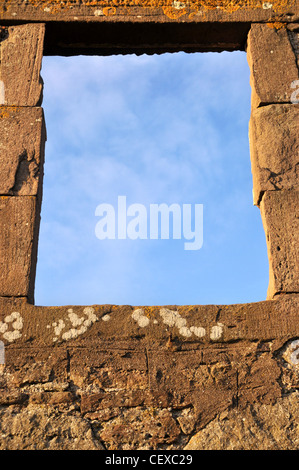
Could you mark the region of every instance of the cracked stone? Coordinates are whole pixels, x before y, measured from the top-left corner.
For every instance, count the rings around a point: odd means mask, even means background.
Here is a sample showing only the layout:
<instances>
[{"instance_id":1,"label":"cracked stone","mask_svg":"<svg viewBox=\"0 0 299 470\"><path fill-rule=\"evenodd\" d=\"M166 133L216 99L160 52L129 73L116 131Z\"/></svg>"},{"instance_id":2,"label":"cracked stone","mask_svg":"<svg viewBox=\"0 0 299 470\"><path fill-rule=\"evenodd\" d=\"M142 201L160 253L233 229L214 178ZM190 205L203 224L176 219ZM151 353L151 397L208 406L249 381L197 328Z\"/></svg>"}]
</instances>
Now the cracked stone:
<instances>
[{"instance_id":1,"label":"cracked stone","mask_svg":"<svg viewBox=\"0 0 299 470\"><path fill-rule=\"evenodd\" d=\"M42 108L12 108L0 107L0 195L27 196L37 195L41 188L43 174L44 152L44 148L46 137L46 133ZM14 136L18 136L17 140Z\"/></svg>"},{"instance_id":2,"label":"cracked stone","mask_svg":"<svg viewBox=\"0 0 299 470\"><path fill-rule=\"evenodd\" d=\"M251 115L249 130L250 150L253 179L253 197L255 205L259 205L262 195L266 191L299 189L299 164L298 160L299 150L298 130L299 114L299 107L291 105L271 105L254 110Z\"/></svg>"}]
</instances>

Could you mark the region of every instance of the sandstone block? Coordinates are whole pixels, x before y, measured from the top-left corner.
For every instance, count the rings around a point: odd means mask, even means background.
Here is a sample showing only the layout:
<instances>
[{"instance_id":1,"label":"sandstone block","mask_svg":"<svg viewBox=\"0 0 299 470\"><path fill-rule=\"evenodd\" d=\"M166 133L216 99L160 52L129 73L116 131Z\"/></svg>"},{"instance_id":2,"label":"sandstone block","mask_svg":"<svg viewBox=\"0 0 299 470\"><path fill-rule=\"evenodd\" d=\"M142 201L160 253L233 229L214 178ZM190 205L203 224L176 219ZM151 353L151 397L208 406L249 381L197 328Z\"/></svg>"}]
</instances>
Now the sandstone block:
<instances>
[{"instance_id":1,"label":"sandstone block","mask_svg":"<svg viewBox=\"0 0 299 470\"><path fill-rule=\"evenodd\" d=\"M298 430L299 408L299 392L295 392L279 398L275 404L269 404L258 402L244 410L234 409L230 410L229 412L219 416L208 424L205 429L201 430L195 435L191 439L185 448L186 451L195 450L298 450L299 442Z\"/></svg>"},{"instance_id":2,"label":"sandstone block","mask_svg":"<svg viewBox=\"0 0 299 470\"><path fill-rule=\"evenodd\" d=\"M296 56L290 41L287 29L283 28L278 30L266 24L252 24L248 37L247 50L247 56L249 65L251 70L252 104L253 108L257 107L263 104L276 103L286 103L291 102L291 96L294 90L291 87L291 83L299 78L299 73L296 61Z\"/></svg>"},{"instance_id":3,"label":"sandstone block","mask_svg":"<svg viewBox=\"0 0 299 470\"><path fill-rule=\"evenodd\" d=\"M180 435L180 429L171 412L167 409L147 408L147 409L136 407L122 410L122 415L102 424L99 434L100 440L104 443L107 450L145 450L163 448L168 444L174 443Z\"/></svg>"},{"instance_id":4,"label":"sandstone block","mask_svg":"<svg viewBox=\"0 0 299 470\"><path fill-rule=\"evenodd\" d=\"M32 300L35 273L38 223L37 213L38 207L36 198L32 196L26 197L20 197L0 196L0 231L1 235L0 242L0 294L3 296L28 296Z\"/></svg>"},{"instance_id":5,"label":"sandstone block","mask_svg":"<svg viewBox=\"0 0 299 470\"><path fill-rule=\"evenodd\" d=\"M32 404L36 404L51 405L55 406L60 405L64 405L69 404L73 402L74 398L71 392L50 392L46 391L48 392L41 392L33 393L30 397L29 403Z\"/></svg>"},{"instance_id":6,"label":"sandstone block","mask_svg":"<svg viewBox=\"0 0 299 470\"><path fill-rule=\"evenodd\" d=\"M298 135L299 107L291 104L286 104L282 105L271 105L259 108L252 111L249 128L250 149L253 179L253 199L255 205L259 205L263 192L271 190L287 190L299 188L298 178L299 166L299 142Z\"/></svg>"},{"instance_id":7,"label":"sandstone block","mask_svg":"<svg viewBox=\"0 0 299 470\"><path fill-rule=\"evenodd\" d=\"M250 341L267 341L274 338L279 343L298 336L299 295L280 296L274 301L264 301L251 303L215 306L186 306L178 306L181 320L187 319L189 325L204 325L207 330L206 337L184 337L175 327L171 337L168 325L155 323L158 329L144 328L142 335L135 325L128 326L127 331L119 332L119 321L129 324L133 309L128 306L113 306L110 310L111 320L102 320L109 310L109 306L72 306L46 307L36 306L26 302L26 297L0 297L0 340L7 344L13 345L16 341L22 348L26 346L27 338L30 338L30 346L37 351L46 346L51 350L52 346L69 349L69 374L74 384L80 387L90 387L95 379L101 389L130 390L146 389L149 382L149 366L155 369L150 379L152 386L151 391L167 391L168 384L164 370L170 364L177 382L172 386L190 390L189 381L182 381L183 371L186 367L191 367L201 383L201 373L205 374L205 365L215 361L214 347ZM96 322L90 322L86 329L82 328L83 323L88 321L86 313L92 311ZM223 364L226 360L226 353L219 352L216 359ZM174 352L180 373L176 375L176 365L172 361ZM216 338L211 339L209 334L216 331L220 333ZM15 321L17 315L22 322L20 329ZM152 356L151 349L159 350L161 354ZM160 307L148 307L149 311L159 311ZM193 352L192 348L200 348L202 352ZM159 322L158 317L152 316L155 322ZM25 356L24 364L30 360ZM69 335L70 330L74 335ZM111 325L107 328L109 321Z\"/></svg>"},{"instance_id":8,"label":"sandstone block","mask_svg":"<svg viewBox=\"0 0 299 470\"><path fill-rule=\"evenodd\" d=\"M37 195L42 183L44 155L44 147L46 135L43 112L42 108L0 107L0 195Z\"/></svg>"},{"instance_id":9,"label":"sandstone block","mask_svg":"<svg viewBox=\"0 0 299 470\"><path fill-rule=\"evenodd\" d=\"M70 358L70 376L74 383L80 387L89 385L96 382L99 388L104 389L133 390L146 389L148 385L148 380L146 356L144 352L125 351L116 349L111 351L91 350L88 349L80 350L81 349L72 351Z\"/></svg>"},{"instance_id":10,"label":"sandstone block","mask_svg":"<svg viewBox=\"0 0 299 470\"><path fill-rule=\"evenodd\" d=\"M298 253L299 235L299 191L269 191L264 194L260 207L266 237L269 263L269 284L267 298L270 299L276 294L282 292L299 292L299 257Z\"/></svg>"},{"instance_id":11,"label":"sandstone block","mask_svg":"<svg viewBox=\"0 0 299 470\"><path fill-rule=\"evenodd\" d=\"M44 24L35 23L8 27L6 33L0 43L1 62L0 67L0 79L4 85L4 99L1 104L9 106L36 106L41 104L43 86L40 74L42 60L45 29Z\"/></svg>"},{"instance_id":12,"label":"sandstone block","mask_svg":"<svg viewBox=\"0 0 299 470\"><path fill-rule=\"evenodd\" d=\"M19 21L25 18L29 21L44 21L48 23L53 23L53 17L57 23L64 22L64 28L68 22L78 23L77 31L81 24L86 22L91 23L95 22L100 23L128 20L132 22L137 19L145 21L168 22L177 23L189 21L198 22L234 22L245 23L270 21L278 17L281 22L289 22L298 19L299 9L297 0L271 0L271 3L257 0L226 0L216 1L206 0L178 5L171 2L153 2L149 0L135 0L133 4L128 1L114 0L99 1L83 0L79 2L71 1L64 1L28 0L24 2L12 2L7 0L4 7L0 9L1 17L11 21ZM47 8L43 8L46 3Z\"/></svg>"},{"instance_id":13,"label":"sandstone block","mask_svg":"<svg viewBox=\"0 0 299 470\"><path fill-rule=\"evenodd\" d=\"M104 450L102 444L95 438L89 421L79 416L72 416L62 413L58 414L55 410L40 406L41 405L34 406L32 404L30 408L22 409L17 413L9 408L0 410L0 428L1 436L0 450Z\"/></svg>"},{"instance_id":14,"label":"sandstone block","mask_svg":"<svg viewBox=\"0 0 299 470\"><path fill-rule=\"evenodd\" d=\"M191 355L190 351L162 352L150 351L149 358L149 381L151 390L162 393L163 392L168 395L169 405L176 409L180 409L192 406L194 410L194 418L199 419L201 426L210 421L215 413L220 412L230 406L237 394L237 372L234 366L231 362L228 354L224 354L218 350L198 349L200 350L193 350Z\"/></svg>"},{"instance_id":15,"label":"sandstone block","mask_svg":"<svg viewBox=\"0 0 299 470\"><path fill-rule=\"evenodd\" d=\"M35 384L40 384L39 391L52 391L52 389L58 392L65 391L66 384L68 379L68 360L67 353L64 349L54 350L53 348L31 347L23 344L18 347L6 347L6 357L5 366L7 374L14 377L13 384L13 388L18 391L21 389L23 393L26 387L30 387ZM25 341L29 336L22 335ZM33 321L31 316L32 323Z\"/></svg>"}]
</instances>

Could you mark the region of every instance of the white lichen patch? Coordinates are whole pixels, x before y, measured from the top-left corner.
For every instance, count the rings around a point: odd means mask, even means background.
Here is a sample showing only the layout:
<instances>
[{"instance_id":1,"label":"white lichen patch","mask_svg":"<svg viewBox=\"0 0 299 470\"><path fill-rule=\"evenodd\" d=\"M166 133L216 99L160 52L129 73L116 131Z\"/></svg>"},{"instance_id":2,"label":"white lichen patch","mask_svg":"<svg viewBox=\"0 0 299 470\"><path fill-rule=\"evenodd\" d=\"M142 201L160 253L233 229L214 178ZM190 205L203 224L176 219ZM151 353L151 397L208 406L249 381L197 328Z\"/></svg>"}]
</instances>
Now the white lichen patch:
<instances>
[{"instance_id":1,"label":"white lichen patch","mask_svg":"<svg viewBox=\"0 0 299 470\"><path fill-rule=\"evenodd\" d=\"M263 9L268 10L266 9L270 9L274 6L269 2L264 2L263 5Z\"/></svg>"},{"instance_id":2,"label":"white lichen patch","mask_svg":"<svg viewBox=\"0 0 299 470\"><path fill-rule=\"evenodd\" d=\"M0 333L2 333L4 339L5 339L10 342L12 342L20 338L22 335L21 331L23 327L23 319L20 314L19 312L12 312L11 314L5 317L4 322L0 322Z\"/></svg>"},{"instance_id":3,"label":"white lichen patch","mask_svg":"<svg viewBox=\"0 0 299 470\"><path fill-rule=\"evenodd\" d=\"M172 7L179 10L182 9L184 9L186 6L186 4L178 0L174 0L172 4Z\"/></svg>"},{"instance_id":4,"label":"white lichen patch","mask_svg":"<svg viewBox=\"0 0 299 470\"><path fill-rule=\"evenodd\" d=\"M142 309L136 309L132 314L132 318L137 322L139 326L143 328L144 327L148 326L150 322L150 319L144 314L144 310Z\"/></svg>"},{"instance_id":5,"label":"white lichen patch","mask_svg":"<svg viewBox=\"0 0 299 470\"><path fill-rule=\"evenodd\" d=\"M54 332L57 337L61 334L62 330L65 328L65 324L63 320L60 319L58 322L59 323L53 322L52 325L54 329Z\"/></svg>"},{"instance_id":6,"label":"white lichen patch","mask_svg":"<svg viewBox=\"0 0 299 470\"><path fill-rule=\"evenodd\" d=\"M187 327L187 320L180 315L178 311L173 311L165 308L160 309L160 314L163 319L163 323L171 327L175 327L179 330L179 334L185 337L190 337L194 334L198 337L204 337L206 333L205 329L203 327L193 326Z\"/></svg>"},{"instance_id":7,"label":"white lichen patch","mask_svg":"<svg viewBox=\"0 0 299 470\"><path fill-rule=\"evenodd\" d=\"M109 314L107 314L102 317L102 321L106 322L109 321L110 321L111 317Z\"/></svg>"},{"instance_id":8,"label":"white lichen patch","mask_svg":"<svg viewBox=\"0 0 299 470\"><path fill-rule=\"evenodd\" d=\"M192 336L192 332L188 327L184 326L180 328L179 331L180 334L185 337L190 337Z\"/></svg>"},{"instance_id":9,"label":"white lichen patch","mask_svg":"<svg viewBox=\"0 0 299 470\"><path fill-rule=\"evenodd\" d=\"M103 10L99 9L98 9L94 11L94 15L96 16L100 16L104 15Z\"/></svg>"},{"instance_id":10,"label":"white lichen patch","mask_svg":"<svg viewBox=\"0 0 299 470\"><path fill-rule=\"evenodd\" d=\"M224 329L224 325L221 323L217 323L217 325L213 326L211 329L210 335L210 339L213 341L217 341L217 340L221 339L221 338L223 334Z\"/></svg>"},{"instance_id":11,"label":"white lichen patch","mask_svg":"<svg viewBox=\"0 0 299 470\"><path fill-rule=\"evenodd\" d=\"M55 342L60 339L65 341L76 338L86 332L89 327L98 320L98 317L96 316L92 307L87 307L83 309L83 314L84 315L80 316L75 313L72 308L68 309L67 317L58 320L58 322L54 322L50 325L47 325L47 329L53 327L55 336L54 335L53 342Z\"/></svg>"},{"instance_id":12,"label":"white lichen patch","mask_svg":"<svg viewBox=\"0 0 299 470\"><path fill-rule=\"evenodd\" d=\"M289 343L285 350L285 351L283 355L284 359L291 365L294 366L298 366L299 364L299 339L296 339Z\"/></svg>"},{"instance_id":13,"label":"white lichen patch","mask_svg":"<svg viewBox=\"0 0 299 470\"><path fill-rule=\"evenodd\" d=\"M186 320L182 318L180 314L176 311L173 311L165 308L161 308L163 309L160 309L160 314L163 319L164 324L169 325L167 326L173 327L175 326L179 328L186 325Z\"/></svg>"},{"instance_id":14,"label":"white lichen patch","mask_svg":"<svg viewBox=\"0 0 299 470\"><path fill-rule=\"evenodd\" d=\"M186 338L190 338L194 335L198 338L204 338L207 333L205 328L201 326L197 325L187 325L187 319L182 316L179 312L175 310L171 310L167 308L161 308L159 312L162 319L163 323L169 327L178 329L178 334ZM145 314L144 309L140 308L134 310L132 314L132 318L137 322L140 327L146 327L150 324L151 320ZM224 329L224 325L218 322L217 324L211 327L210 334L210 340L215 341L220 340L223 336ZM151 321L156 325L159 323L156 318Z\"/></svg>"},{"instance_id":15,"label":"white lichen patch","mask_svg":"<svg viewBox=\"0 0 299 470\"><path fill-rule=\"evenodd\" d=\"M191 326L190 329L191 332L194 333L197 337L201 337L200 338L205 336L206 335L206 331L205 328L201 327L199 327Z\"/></svg>"}]
</instances>

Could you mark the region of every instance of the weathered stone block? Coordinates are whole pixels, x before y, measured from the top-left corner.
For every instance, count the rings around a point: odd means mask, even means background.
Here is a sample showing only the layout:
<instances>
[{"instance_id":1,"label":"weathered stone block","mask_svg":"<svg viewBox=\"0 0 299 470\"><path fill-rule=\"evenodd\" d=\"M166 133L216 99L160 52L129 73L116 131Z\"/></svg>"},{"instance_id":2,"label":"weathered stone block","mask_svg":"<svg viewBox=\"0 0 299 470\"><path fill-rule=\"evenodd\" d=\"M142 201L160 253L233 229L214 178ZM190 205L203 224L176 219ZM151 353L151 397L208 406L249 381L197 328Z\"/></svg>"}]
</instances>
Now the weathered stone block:
<instances>
[{"instance_id":1,"label":"weathered stone block","mask_svg":"<svg viewBox=\"0 0 299 470\"><path fill-rule=\"evenodd\" d=\"M250 146L253 180L253 199L255 205L259 205L263 192L270 190L282 190L299 189L298 175L299 169L299 142L298 135L299 107L291 104L286 104L282 105L271 105L253 110L251 116L249 128Z\"/></svg>"},{"instance_id":2,"label":"weathered stone block","mask_svg":"<svg viewBox=\"0 0 299 470\"><path fill-rule=\"evenodd\" d=\"M9 106L36 106L41 104L43 86L40 74L42 60L45 29L45 24L35 23L8 27L0 43L1 62L0 67L0 79L4 84L4 102L0 103Z\"/></svg>"},{"instance_id":3,"label":"weathered stone block","mask_svg":"<svg viewBox=\"0 0 299 470\"><path fill-rule=\"evenodd\" d=\"M24 197L20 197L0 196L0 231L1 235L0 242L0 296L28 296L32 301L33 295L33 287L35 275L38 228L38 221L37 213L39 209L36 198L32 196Z\"/></svg>"},{"instance_id":4,"label":"weathered stone block","mask_svg":"<svg viewBox=\"0 0 299 470\"><path fill-rule=\"evenodd\" d=\"M164 409L134 407L136 408L123 409L122 413L114 419L110 420L106 423L102 423L99 433L100 440L104 442L105 446L108 451L119 449L120 450L145 450L163 448L167 445L174 443L180 437L180 429L178 424L172 414L170 410Z\"/></svg>"},{"instance_id":5,"label":"weathered stone block","mask_svg":"<svg viewBox=\"0 0 299 470\"><path fill-rule=\"evenodd\" d=\"M42 183L44 155L44 147L46 135L43 112L42 108L10 107L0 107L0 195L37 195Z\"/></svg>"},{"instance_id":6,"label":"weathered stone block","mask_svg":"<svg viewBox=\"0 0 299 470\"><path fill-rule=\"evenodd\" d=\"M179 394L187 395L195 390L202 390L211 387L212 389L216 383L219 391L223 385L227 390L233 390L235 386L235 372L232 368L227 356L226 352L212 350L204 349L194 350L191 356L190 351L164 351L160 353L155 351L150 351L149 355L150 375L150 386L152 390L164 390Z\"/></svg>"},{"instance_id":7,"label":"weathered stone block","mask_svg":"<svg viewBox=\"0 0 299 470\"><path fill-rule=\"evenodd\" d=\"M4 0L5 5L0 8L1 17L11 21L17 21L25 19L29 21L40 21L53 22L53 18L58 22L77 22L79 29L80 23L129 21L133 23L136 18L143 21L170 22L209 22L219 23L226 22L236 22L245 23L273 21L273 18L288 22L296 20L299 14L298 0L271 0L271 3L260 0L223 0L219 1L201 0L176 4L171 0L161 2L149 0L136 0L132 3L124 0L82 0L78 2L73 1L28 0L24 2L19 2L8 0Z\"/></svg>"},{"instance_id":8,"label":"weathered stone block","mask_svg":"<svg viewBox=\"0 0 299 470\"><path fill-rule=\"evenodd\" d=\"M169 405L176 409L181 409L192 406L196 417L199 421L201 427L212 419L216 412L220 412L230 406L233 402L237 394L237 371L231 360L229 351L214 350L214 348L210 350L200 349L191 351L176 351L169 352L165 351L161 352L151 351L149 355L149 364L150 388L157 393L168 395Z\"/></svg>"},{"instance_id":9,"label":"weathered stone block","mask_svg":"<svg viewBox=\"0 0 299 470\"><path fill-rule=\"evenodd\" d=\"M103 450L103 446L94 436L91 425L88 420L76 415L71 416L64 413L59 414L54 410L44 406L38 405L32 405L28 408L19 410L17 413L10 408L0 410L0 429L1 435L0 450L87 450Z\"/></svg>"},{"instance_id":10,"label":"weathered stone block","mask_svg":"<svg viewBox=\"0 0 299 470\"><path fill-rule=\"evenodd\" d=\"M267 242L269 265L269 284L267 298L270 299L276 294L282 292L299 292L299 257L298 253L299 237L299 191L270 191L265 193L260 205L262 218Z\"/></svg>"},{"instance_id":11,"label":"weathered stone block","mask_svg":"<svg viewBox=\"0 0 299 470\"><path fill-rule=\"evenodd\" d=\"M299 68L299 23L295 24L291 24L287 26L289 38L294 51L297 59L297 65Z\"/></svg>"},{"instance_id":12,"label":"weathered stone block","mask_svg":"<svg viewBox=\"0 0 299 470\"><path fill-rule=\"evenodd\" d=\"M39 391L45 391L49 389L59 392L61 387L68 381L68 359L66 350L62 348L58 350L54 350L51 348L43 348L29 347L23 344L21 347L14 345L17 347L6 347L6 371L9 375L14 377L13 383L13 387L17 390L21 389L23 393L36 383L40 384ZM58 390L55 390L55 384L56 386ZM31 390L32 393L37 390Z\"/></svg>"},{"instance_id":13,"label":"weathered stone block","mask_svg":"<svg viewBox=\"0 0 299 470\"><path fill-rule=\"evenodd\" d=\"M205 428L194 435L185 448L185 451L196 450L298 450L299 444L298 426L299 414L299 393L294 393L278 398L275 404L270 404L258 402L252 405L245 410L233 409L219 416L208 424Z\"/></svg>"},{"instance_id":14,"label":"weathered stone block","mask_svg":"<svg viewBox=\"0 0 299 470\"><path fill-rule=\"evenodd\" d=\"M181 323L206 325L207 333L206 337L185 336L176 328L159 321L159 317L152 314L151 319L156 329L148 327L139 330L130 320L134 307L126 306L75 306L43 307L30 304L25 297L0 297L0 339L6 345L24 347L30 337L30 346L35 348L54 347L69 348L69 373L72 380L77 386L89 387L95 381L106 389L140 390L147 387L149 378L148 371L150 366L162 369L174 352L181 351L176 356L181 372L177 377L177 382L180 387L189 389L188 381L181 381L183 368L188 364L199 378L204 369L201 365L215 362L214 346L217 350L217 361L223 363L226 359L226 345L243 342L269 341L275 338L279 343L298 336L299 295L279 296L276 302L264 301L252 303L215 306L180 306L177 311ZM121 332L118 327L121 320L127 324L127 329ZM164 389L165 375L160 376L159 389ZM205 346L204 353L193 353L192 349ZM161 352L160 356L151 356L151 349ZM150 379L153 384L151 391L156 390L155 376ZM162 307L148 307L148 311L159 311ZM95 318L87 316L91 311ZM191 351L192 362L187 355ZM172 363L175 378L175 364Z\"/></svg>"},{"instance_id":15,"label":"weathered stone block","mask_svg":"<svg viewBox=\"0 0 299 470\"><path fill-rule=\"evenodd\" d=\"M291 96L294 90L291 87L291 83L299 78L299 73L296 61L296 56L285 27L278 30L266 24L252 24L248 37L247 52L248 62L251 70L252 104L253 108L257 107L263 104L276 103L287 103L291 101Z\"/></svg>"},{"instance_id":16,"label":"weathered stone block","mask_svg":"<svg viewBox=\"0 0 299 470\"><path fill-rule=\"evenodd\" d=\"M91 385L96 385L99 390L111 389L124 390L135 390L146 389L148 385L148 378L146 356L144 352L125 351L120 349L106 351L85 349L75 350L71 352L70 363L70 376L74 384L81 387Z\"/></svg>"}]
</instances>

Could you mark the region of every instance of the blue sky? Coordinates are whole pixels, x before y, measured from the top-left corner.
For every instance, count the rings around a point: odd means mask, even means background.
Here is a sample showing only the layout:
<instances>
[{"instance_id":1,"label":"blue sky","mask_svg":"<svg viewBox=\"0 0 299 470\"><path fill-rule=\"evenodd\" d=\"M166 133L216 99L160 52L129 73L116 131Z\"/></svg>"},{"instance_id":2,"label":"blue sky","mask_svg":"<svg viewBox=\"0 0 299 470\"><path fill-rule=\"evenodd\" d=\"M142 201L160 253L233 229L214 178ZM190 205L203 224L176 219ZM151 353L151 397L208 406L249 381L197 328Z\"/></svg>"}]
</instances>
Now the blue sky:
<instances>
[{"instance_id":1,"label":"blue sky","mask_svg":"<svg viewBox=\"0 0 299 470\"><path fill-rule=\"evenodd\" d=\"M43 58L42 75L45 83L43 108L45 112L47 131L45 174L35 298L36 305L82 305L103 304L162 305L227 304L265 300L268 282L268 265L265 239L259 209L253 206L248 136L248 125L250 114L250 98L249 71L245 52L193 54L179 53L148 56L74 57L70 58L48 57ZM184 240L99 240L95 234L97 205L108 202L117 208L117 197L126 195L128 204L139 203L147 207L153 203L203 204L203 247L196 251L184 251Z\"/></svg>"}]
</instances>

